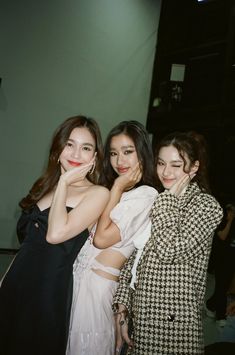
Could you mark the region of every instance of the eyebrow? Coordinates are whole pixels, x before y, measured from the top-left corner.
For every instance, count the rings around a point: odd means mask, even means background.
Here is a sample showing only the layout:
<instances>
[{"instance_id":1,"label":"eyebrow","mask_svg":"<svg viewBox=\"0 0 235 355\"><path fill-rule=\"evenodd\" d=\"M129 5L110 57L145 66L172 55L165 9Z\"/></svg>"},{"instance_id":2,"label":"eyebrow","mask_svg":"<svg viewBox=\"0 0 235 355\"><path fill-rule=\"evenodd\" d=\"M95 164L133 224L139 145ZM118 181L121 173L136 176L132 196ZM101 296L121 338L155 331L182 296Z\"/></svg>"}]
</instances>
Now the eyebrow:
<instances>
[{"instance_id":1,"label":"eyebrow","mask_svg":"<svg viewBox=\"0 0 235 355\"><path fill-rule=\"evenodd\" d=\"M87 142L81 144L84 145L94 147L94 144L90 143L85 143ZM73 141L71 142L77 143L77 141L73 139L69 138L68 141Z\"/></svg>"},{"instance_id":2,"label":"eyebrow","mask_svg":"<svg viewBox=\"0 0 235 355\"><path fill-rule=\"evenodd\" d=\"M183 160L173 160L171 161L169 162L171 163L183 163ZM158 156L158 160L160 160L164 162L164 159L163 159L159 157Z\"/></svg>"},{"instance_id":3,"label":"eyebrow","mask_svg":"<svg viewBox=\"0 0 235 355\"><path fill-rule=\"evenodd\" d=\"M134 148L135 150L135 146L133 145L128 145L124 146L121 146L122 151L123 149ZM110 147L110 150L117 150L114 148Z\"/></svg>"}]
</instances>

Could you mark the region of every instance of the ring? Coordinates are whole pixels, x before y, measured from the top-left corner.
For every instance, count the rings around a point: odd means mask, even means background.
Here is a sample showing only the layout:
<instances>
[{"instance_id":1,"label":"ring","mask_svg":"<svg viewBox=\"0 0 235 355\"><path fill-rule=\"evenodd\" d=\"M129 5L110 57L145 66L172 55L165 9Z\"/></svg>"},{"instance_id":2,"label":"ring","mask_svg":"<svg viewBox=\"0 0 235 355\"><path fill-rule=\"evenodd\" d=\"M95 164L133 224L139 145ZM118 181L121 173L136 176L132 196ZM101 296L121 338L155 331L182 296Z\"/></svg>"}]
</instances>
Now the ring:
<instances>
[{"instance_id":1,"label":"ring","mask_svg":"<svg viewBox=\"0 0 235 355\"><path fill-rule=\"evenodd\" d=\"M125 320L121 320L119 323L121 327L122 326L125 324Z\"/></svg>"}]
</instances>

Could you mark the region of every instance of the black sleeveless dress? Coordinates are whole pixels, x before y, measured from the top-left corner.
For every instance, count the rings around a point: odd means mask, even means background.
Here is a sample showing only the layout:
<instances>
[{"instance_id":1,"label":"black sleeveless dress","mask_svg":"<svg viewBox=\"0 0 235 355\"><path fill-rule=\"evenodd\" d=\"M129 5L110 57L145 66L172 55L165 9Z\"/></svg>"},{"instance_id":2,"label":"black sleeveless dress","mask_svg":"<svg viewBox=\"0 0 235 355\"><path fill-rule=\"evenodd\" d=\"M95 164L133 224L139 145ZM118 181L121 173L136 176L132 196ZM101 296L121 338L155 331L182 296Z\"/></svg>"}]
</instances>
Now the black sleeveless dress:
<instances>
[{"instance_id":1,"label":"black sleeveless dress","mask_svg":"<svg viewBox=\"0 0 235 355\"><path fill-rule=\"evenodd\" d=\"M23 211L17 225L17 231L19 238L24 241L0 287L0 355L64 355L66 351L66 346L72 297L73 277L73 264L77 255L88 237L88 230L65 242L55 245L49 244L46 240L46 236L49 208L41 212L36 204L29 212Z\"/></svg>"}]
</instances>

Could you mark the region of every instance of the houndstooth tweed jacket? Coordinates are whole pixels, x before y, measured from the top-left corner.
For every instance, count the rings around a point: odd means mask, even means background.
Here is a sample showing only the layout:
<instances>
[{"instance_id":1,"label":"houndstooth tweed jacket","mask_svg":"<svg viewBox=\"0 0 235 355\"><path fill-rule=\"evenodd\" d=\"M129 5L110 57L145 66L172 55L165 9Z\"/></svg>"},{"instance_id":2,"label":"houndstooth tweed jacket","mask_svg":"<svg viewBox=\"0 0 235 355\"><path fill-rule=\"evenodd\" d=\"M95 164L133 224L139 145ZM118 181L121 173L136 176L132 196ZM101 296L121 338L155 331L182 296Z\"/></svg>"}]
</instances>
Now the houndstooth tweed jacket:
<instances>
[{"instance_id":1,"label":"houndstooth tweed jacket","mask_svg":"<svg viewBox=\"0 0 235 355\"><path fill-rule=\"evenodd\" d=\"M125 265L121 272L119 285L114 298L114 310L117 303L125 304L133 320L133 330L134 347L130 354L141 355L198 355L203 354L203 342L201 314L205 291L207 267L214 231L222 218L222 209L214 197L201 191L196 183L191 183L185 193L178 198L168 192L162 192L156 199L151 210L152 229L150 238L145 247L138 264L135 290L130 289L129 285L131 277L131 271L135 256L135 251Z\"/></svg>"}]
</instances>

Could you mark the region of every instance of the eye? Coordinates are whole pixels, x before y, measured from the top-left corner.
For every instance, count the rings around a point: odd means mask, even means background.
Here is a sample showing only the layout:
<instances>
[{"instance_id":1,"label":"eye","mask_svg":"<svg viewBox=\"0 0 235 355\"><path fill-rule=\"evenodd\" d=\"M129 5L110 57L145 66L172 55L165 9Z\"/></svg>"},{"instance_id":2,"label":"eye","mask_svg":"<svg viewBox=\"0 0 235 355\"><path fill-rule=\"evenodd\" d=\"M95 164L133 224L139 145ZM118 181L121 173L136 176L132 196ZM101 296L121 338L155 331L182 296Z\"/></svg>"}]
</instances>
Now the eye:
<instances>
[{"instance_id":1,"label":"eye","mask_svg":"<svg viewBox=\"0 0 235 355\"><path fill-rule=\"evenodd\" d=\"M133 153L135 151L133 150L127 149L129 150L125 150L124 153L124 155L128 155Z\"/></svg>"},{"instance_id":2,"label":"eye","mask_svg":"<svg viewBox=\"0 0 235 355\"><path fill-rule=\"evenodd\" d=\"M71 142L67 142L66 145L68 147L72 147L73 145Z\"/></svg>"},{"instance_id":3,"label":"eye","mask_svg":"<svg viewBox=\"0 0 235 355\"><path fill-rule=\"evenodd\" d=\"M164 163L160 161L157 161L157 165L162 166L164 165Z\"/></svg>"},{"instance_id":4,"label":"eye","mask_svg":"<svg viewBox=\"0 0 235 355\"><path fill-rule=\"evenodd\" d=\"M110 156L113 157L111 156L116 156L118 154L116 152L110 151Z\"/></svg>"},{"instance_id":5,"label":"eye","mask_svg":"<svg viewBox=\"0 0 235 355\"><path fill-rule=\"evenodd\" d=\"M89 146L85 146L84 145L83 150L91 152L89 151L92 151L92 148Z\"/></svg>"},{"instance_id":6,"label":"eye","mask_svg":"<svg viewBox=\"0 0 235 355\"><path fill-rule=\"evenodd\" d=\"M179 168L183 165L172 165L172 167Z\"/></svg>"}]
</instances>

